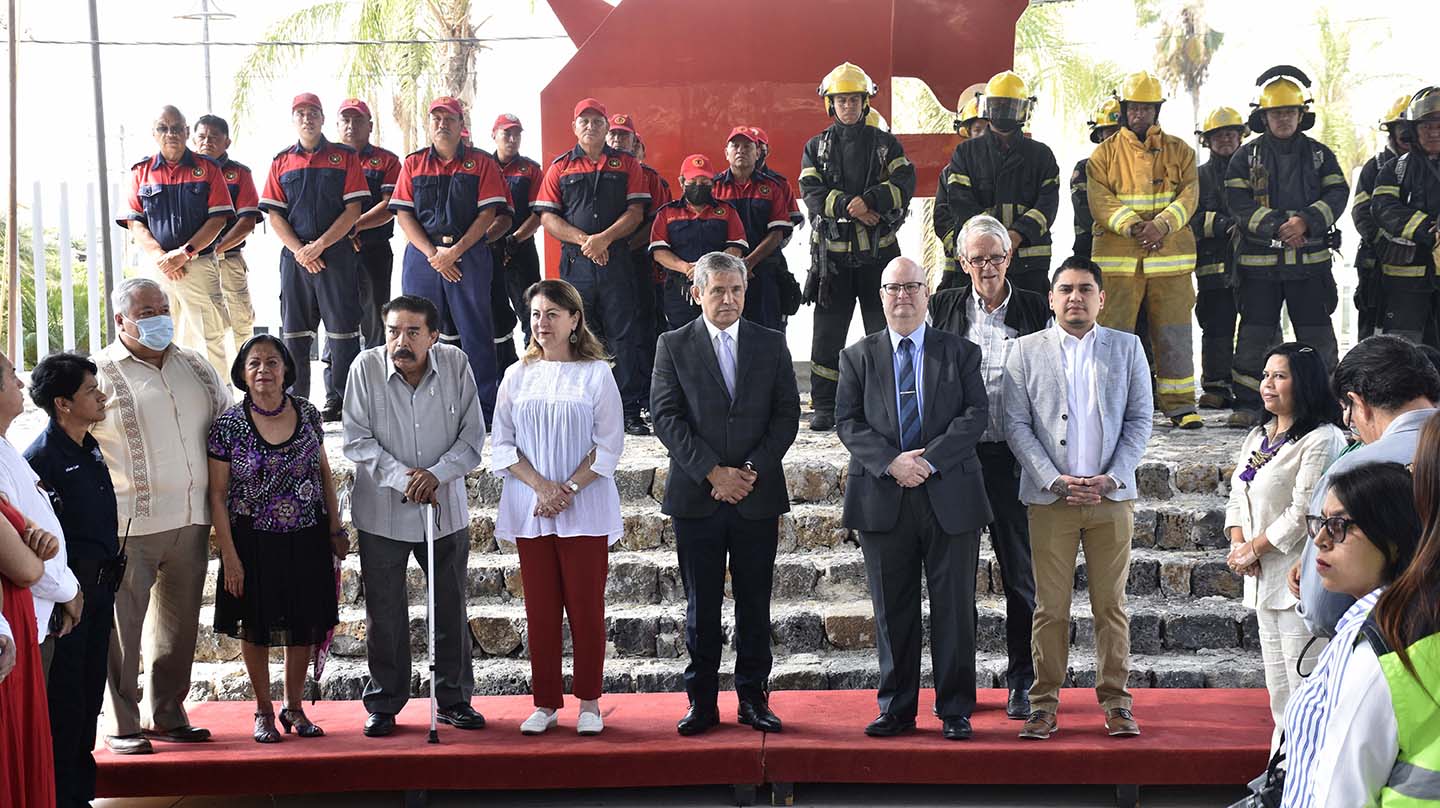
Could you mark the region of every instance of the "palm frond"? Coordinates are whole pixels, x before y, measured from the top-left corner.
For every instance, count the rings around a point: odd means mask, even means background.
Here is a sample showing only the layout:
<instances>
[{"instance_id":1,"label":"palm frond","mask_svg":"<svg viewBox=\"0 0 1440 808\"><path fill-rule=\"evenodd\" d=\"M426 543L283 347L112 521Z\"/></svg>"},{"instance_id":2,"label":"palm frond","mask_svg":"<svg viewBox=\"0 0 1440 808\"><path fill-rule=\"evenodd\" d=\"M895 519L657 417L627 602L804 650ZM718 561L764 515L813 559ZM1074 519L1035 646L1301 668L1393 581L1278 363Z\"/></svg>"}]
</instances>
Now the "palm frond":
<instances>
[{"instance_id":1,"label":"palm frond","mask_svg":"<svg viewBox=\"0 0 1440 808\"><path fill-rule=\"evenodd\" d=\"M253 94L259 87L272 81L295 66L310 49L304 46L284 46L260 45L253 49L235 75L232 105L232 134L237 134L250 114ZM264 42L311 40L338 30L352 6L344 0L326 0L303 8L278 21L268 29L262 38Z\"/></svg>"}]
</instances>

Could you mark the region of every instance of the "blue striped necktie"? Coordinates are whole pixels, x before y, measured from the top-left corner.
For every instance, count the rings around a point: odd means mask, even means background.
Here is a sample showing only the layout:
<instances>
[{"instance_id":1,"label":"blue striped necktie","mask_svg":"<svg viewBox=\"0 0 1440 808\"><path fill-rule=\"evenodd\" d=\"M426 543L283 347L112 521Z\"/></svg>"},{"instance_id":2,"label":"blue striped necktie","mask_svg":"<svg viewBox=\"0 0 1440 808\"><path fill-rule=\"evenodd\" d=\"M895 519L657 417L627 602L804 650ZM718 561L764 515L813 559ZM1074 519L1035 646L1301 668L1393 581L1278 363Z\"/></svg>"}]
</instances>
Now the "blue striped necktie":
<instances>
[{"instance_id":1,"label":"blue striped necktie","mask_svg":"<svg viewBox=\"0 0 1440 808\"><path fill-rule=\"evenodd\" d=\"M909 337L901 339L899 343L899 371L897 381L899 396L899 421L902 452L921 446L921 421L913 355L914 347Z\"/></svg>"}]
</instances>

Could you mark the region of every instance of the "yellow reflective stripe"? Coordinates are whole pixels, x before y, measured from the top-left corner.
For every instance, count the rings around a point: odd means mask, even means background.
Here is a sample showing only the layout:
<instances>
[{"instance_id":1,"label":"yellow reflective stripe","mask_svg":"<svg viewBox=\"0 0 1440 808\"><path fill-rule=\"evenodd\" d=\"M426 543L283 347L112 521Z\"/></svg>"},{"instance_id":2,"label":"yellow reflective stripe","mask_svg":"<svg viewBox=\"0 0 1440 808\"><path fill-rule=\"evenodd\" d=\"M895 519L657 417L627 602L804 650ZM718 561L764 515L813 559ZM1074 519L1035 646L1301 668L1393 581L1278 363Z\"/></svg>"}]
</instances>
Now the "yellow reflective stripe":
<instances>
[{"instance_id":1,"label":"yellow reflective stripe","mask_svg":"<svg viewBox=\"0 0 1440 808\"><path fill-rule=\"evenodd\" d=\"M813 375L832 381L838 382L840 375L838 371L821 365L812 360L811 365L811 371Z\"/></svg>"},{"instance_id":2,"label":"yellow reflective stripe","mask_svg":"<svg viewBox=\"0 0 1440 808\"><path fill-rule=\"evenodd\" d=\"M1327 249L1322 251L1313 251L1304 253L1299 257L1302 264L1315 264L1326 263L1330 261L1331 257Z\"/></svg>"},{"instance_id":3,"label":"yellow reflective stripe","mask_svg":"<svg viewBox=\"0 0 1440 808\"><path fill-rule=\"evenodd\" d=\"M1092 256L1092 261L1105 272L1120 272L1133 273L1139 260L1134 257L1114 257Z\"/></svg>"},{"instance_id":4,"label":"yellow reflective stripe","mask_svg":"<svg viewBox=\"0 0 1440 808\"><path fill-rule=\"evenodd\" d=\"M1138 215L1131 209L1127 207L1121 207L1111 216L1107 222L1107 227L1111 230L1117 233L1122 233L1122 223L1131 218L1138 219Z\"/></svg>"},{"instance_id":5,"label":"yellow reflective stripe","mask_svg":"<svg viewBox=\"0 0 1440 808\"><path fill-rule=\"evenodd\" d=\"M892 173L901 167L911 165L911 163L906 156L903 155L896 158L889 163L887 167L887 172Z\"/></svg>"},{"instance_id":6,"label":"yellow reflective stripe","mask_svg":"<svg viewBox=\"0 0 1440 808\"><path fill-rule=\"evenodd\" d=\"M1279 255L1259 255L1243 253L1237 258L1239 264L1246 266L1276 266L1279 262Z\"/></svg>"},{"instance_id":7,"label":"yellow reflective stripe","mask_svg":"<svg viewBox=\"0 0 1440 808\"><path fill-rule=\"evenodd\" d=\"M858 227L854 230L855 238L855 243L860 252L868 252L871 248L871 241L868 230L862 227Z\"/></svg>"},{"instance_id":8,"label":"yellow reflective stripe","mask_svg":"<svg viewBox=\"0 0 1440 808\"><path fill-rule=\"evenodd\" d=\"M1376 197L1382 195L1394 196L1399 197L1399 186L1387 185L1385 186L1376 186L1371 194Z\"/></svg>"},{"instance_id":9,"label":"yellow reflective stripe","mask_svg":"<svg viewBox=\"0 0 1440 808\"><path fill-rule=\"evenodd\" d=\"M947 184L953 184L962 185L968 187L972 185L970 178L966 175L960 174L950 174L947 178Z\"/></svg>"},{"instance_id":10,"label":"yellow reflective stripe","mask_svg":"<svg viewBox=\"0 0 1440 808\"><path fill-rule=\"evenodd\" d=\"M1146 274L1170 274L1180 272L1187 272L1193 269L1196 262L1196 254L1184 254L1175 256L1157 257L1146 257L1142 259L1142 265Z\"/></svg>"},{"instance_id":11,"label":"yellow reflective stripe","mask_svg":"<svg viewBox=\"0 0 1440 808\"><path fill-rule=\"evenodd\" d=\"M1176 229L1183 227L1190 217L1190 213L1179 200L1175 200L1168 205L1158 216L1168 214L1174 217Z\"/></svg>"},{"instance_id":12,"label":"yellow reflective stripe","mask_svg":"<svg viewBox=\"0 0 1440 808\"><path fill-rule=\"evenodd\" d=\"M1423 278L1426 274L1427 268L1424 266L1397 266L1386 264L1382 264L1382 274L1386 276L1405 278Z\"/></svg>"},{"instance_id":13,"label":"yellow reflective stripe","mask_svg":"<svg viewBox=\"0 0 1440 808\"><path fill-rule=\"evenodd\" d=\"M1089 232L1088 228L1082 226L1077 224L1073 226L1073 230L1075 235L1079 236Z\"/></svg>"},{"instance_id":14,"label":"yellow reflective stripe","mask_svg":"<svg viewBox=\"0 0 1440 808\"><path fill-rule=\"evenodd\" d=\"M1322 179L1322 187L1330 187L1338 185L1345 185L1346 182L1343 176L1339 174L1330 174L1324 176Z\"/></svg>"},{"instance_id":15,"label":"yellow reflective stripe","mask_svg":"<svg viewBox=\"0 0 1440 808\"><path fill-rule=\"evenodd\" d=\"M888 182L882 183L890 192L893 203L893 209L900 209L903 205L903 198L900 189L895 184Z\"/></svg>"},{"instance_id":16,"label":"yellow reflective stripe","mask_svg":"<svg viewBox=\"0 0 1440 808\"><path fill-rule=\"evenodd\" d=\"M1206 276L1218 274L1223 274L1225 270L1225 266L1222 261L1198 266L1196 270L1196 276Z\"/></svg>"},{"instance_id":17,"label":"yellow reflective stripe","mask_svg":"<svg viewBox=\"0 0 1440 808\"><path fill-rule=\"evenodd\" d=\"M837 253L847 253L852 251L852 246L849 242L841 241L831 241L826 252ZM868 233L864 230L857 230L856 237L858 243L859 252L868 252L870 248L870 239ZM880 238L878 244L881 249L893 245L897 242L895 234L891 233Z\"/></svg>"},{"instance_id":18,"label":"yellow reflective stripe","mask_svg":"<svg viewBox=\"0 0 1440 808\"><path fill-rule=\"evenodd\" d=\"M1072 192L1088 192L1088 183L1082 181L1071 185Z\"/></svg>"},{"instance_id":19,"label":"yellow reflective stripe","mask_svg":"<svg viewBox=\"0 0 1440 808\"><path fill-rule=\"evenodd\" d=\"M1214 231L1214 224L1216 213L1207 211L1204 215L1202 227L1202 233L1208 237L1212 237L1216 235Z\"/></svg>"},{"instance_id":20,"label":"yellow reflective stripe","mask_svg":"<svg viewBox=\"0 0 1440 808\"><path fill-rule=\"evenodd\" d=\"M1052 255L1052 245L1039 245L1030 247L1023 247L1017 251L1017 256L1022 258L1041 257L1048 257Z\"/></svg>"},{"instance_id":21,"label":"yellow reflective stripe","mask_svg":"<svg viewBox=\"0 0 1440 808\"><path fill-rule=\"evenodd\" d=\"M807 167L803 168L799 176L801 180L808 178L823 179L821 174L816 167Z\"/></svg>"},{"instance_id":22,"label":"yellow reflective stripe","mask_svg":"<svg viewBox=\"0 0 1440 808\"><path fill-rule=\"evenodd\" d=\"M836 204L845 195L840 191L836 190L832 190L827 194L823 208L827 216L838 217L839 213L836 208Z\"/></svg>"},{"instance_id":23,"label":"yellow reflective stripe","mask_svg":"<svg viewBox=\"0 0 1440 808\"><path fill-rule=\"evenodd\" d=\"M1261 206L1253 213L1248 222L1247 228L1253 232L1258 228L1260 224L1267 215L1273 211L1270 208Z\"/></svg>"},{"instance_id":24,"label":"yellow reflective stripe","mask_svg":"<svg viewBox=\"0 0 1440 808\"><path fill-rule=\"evenodd\" d=\"M1400 237L1407 240L1413 240L1415 233L1426 218L1426 214L1421 211L1415 211L1402 230Z\"/></svg>"},{"instance_id":25,"label":"yellow reflective stripe","mask_svg":"<svg viewBox=\"0 0 1440 808\"><path fill-rule=\"evenodd\" d=\"M1040 233L1042 236L1049 231L1049 225L1043 213L1033 208L1024 212L1024 216L1030 218L1038 224L1040 228Z\"/></svg>"},{"instance_id":26,"label":"yellow reflective stripe","mask_svg":"<svg viewBox=\"0 0 1440 808\"><path fill-rule=\"evenodd\" d=\"M1323 200L1318 200L1311 206L1319 211L1326 222L1327 227L1334 224L1334 214L1332 208Z\"/></svg>"},{"instance_id":27,"label":"yellow reflective stripe","mask_svg":"<svg viewBox=\"0 0 1440 808\"><path fill-rule=\"evenodd\" d=\"M1058 186L1058 177L1050 177L1042 180L1042 188L1053 184Z\"/></svg>"},{"instance_id":28,"label":"yellow reflective stripe","mask_svg":"<svg viewBox=\"0 0 1440 808\"><path fill-rule=\"evenodd\" d=\"M1243 178L1227 178L1224 185L1229 188L1237 188L1249 190L1251 186L1248 180Z\"/></svg>"},{"instance_id":29,"label":"yellow reflective stripe","mask_svg":"<svg viewBox=\"0 0 1440 808\"><path fill-rule=\"evenodd\" d=\"M1153 210L1162 209L1176 199L1174 194L1164 193L1154 194L1117 194L1117 199L1123 204L1136 209Z\"/></svg>"},{"instance_id":30,"label":"yellow reflective stripe","mask_svg":"<svg viewBox=\"0 0 1440 808\"><path fill-rule=\"evenodd\" d=\"M1232 369L1231 375L1232 381L1241 385L1258 393L1261 384L1257 378L1243 374L1237 370Z\"/></svg>"},{"instance_id":31,"label":"yellow reflective stripe","mask_svg":"<svg viewBox=\"0 0 1440 808\"><path fill-rule=\"evenodd\" d=\"M1196 380L1193 375L1190 377L1175 379L1156 377L1156 386L1159 392L1164 393L1184 393L1194 391L1196 384Z\"/></svg>"},{"instance_id":32,"label":"yellow reflective stripe","mask_svg":"<svg viewBox=\"0 0 1440 808\"><path fill-rule=\"evenodd\" d=\"M1352 204L1352 206L1357 206L1371 200L1371 194L1364 191L1360 191L1355 194Z\"/></svg>"}]
</instances>

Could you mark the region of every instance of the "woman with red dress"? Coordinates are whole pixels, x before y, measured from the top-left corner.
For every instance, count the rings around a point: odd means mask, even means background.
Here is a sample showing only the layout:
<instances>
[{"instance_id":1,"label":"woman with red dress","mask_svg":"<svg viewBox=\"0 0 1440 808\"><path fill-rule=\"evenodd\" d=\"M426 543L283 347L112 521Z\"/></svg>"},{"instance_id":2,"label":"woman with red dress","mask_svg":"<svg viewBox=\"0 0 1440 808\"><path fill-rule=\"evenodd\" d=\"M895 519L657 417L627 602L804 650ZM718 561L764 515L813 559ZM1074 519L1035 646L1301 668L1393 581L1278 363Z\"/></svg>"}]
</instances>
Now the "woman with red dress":
<instances>
[{"instance_id":1,"label":"woman with red dress","mask_svg":"<svg viewBox=\"0 0 1440 808\"><path fill-rule=\"evenodd\" d=\"M45 683L38 643L38 627L29 587L43 575L43 559L21 539L19 531L24 529L25 520L6 500L0 500L0 575L0 613L8 623L12 637L0 657L0 672L13 659L15 667L0 679L0 806L53 806L55 800L53 758Z\"/></svg>"}]
</instances>

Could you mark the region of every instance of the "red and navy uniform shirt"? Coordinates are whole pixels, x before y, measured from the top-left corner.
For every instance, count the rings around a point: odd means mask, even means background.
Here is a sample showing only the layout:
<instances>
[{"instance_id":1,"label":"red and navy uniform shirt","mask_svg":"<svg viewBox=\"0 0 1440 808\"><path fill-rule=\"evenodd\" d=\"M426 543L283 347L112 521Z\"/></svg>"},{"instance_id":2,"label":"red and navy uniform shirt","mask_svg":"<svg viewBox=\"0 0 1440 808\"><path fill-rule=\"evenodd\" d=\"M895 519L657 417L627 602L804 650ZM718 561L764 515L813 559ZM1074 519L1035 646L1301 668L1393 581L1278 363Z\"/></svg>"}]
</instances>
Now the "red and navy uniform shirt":
<instances>
[{"instance_id":1,"label":"red and navy uniform shirt","mask_svg":"<svg viewBox=\"0 0 1440 808\"><path fill-rule=\"evenodd\" d=\"M314 151L308 151L298 143L278 153L273 160L258 206L266 212L282 215L302 242L313 242L326 232L342 214L349 203L358 202L363 207L370 195L360 164L359 156L353 148L322 139Z\"/></svg>"},{"instance_id":2,"label":"red and navy uniform shirt","mask_svg":"<svg viewBox=\"0 0 1440 808\"><path fill-rule=\"evenodd\" d=\"M792 201L792 206L789 218L795 228L801 228L805 222L805 217L799 204L798 199L785 176L766 166L761 166L754 171L756 175L769 177L784 186Z\"/></svg>"},{"instance_id":3,"label":"red and navy uniform shirt","mask_svg":"<svg viewBox=\"0 0 1440 808\"><path fill-rule=\"evenodd\" d=\"M543 176L545 170L537 162L521 155L517 155L508 163L500 164L503 177L508 187L513 215L512 225L506 235L513 235L531 214L531 206L537 187Z\"/></svg>"},{"instance_id":4,"label":"red and navy uniform shirt","mask_svg":"<svg viewBox=\"0 0 1440 808\"><path fill-rule=\"evenodd\" d=\"M446 235L458 241L482 211L495 207L497 215L510 210L509 191L498 164L488 152L461 144L452 160L444 161L432 147L423 148L406 156L389 206L392 211L407 211L414 215L428 235L438 244Z\"/></svg>"},{"instance_id":5,"label":"red and navy uniform shirt","mask_svg":"<svg viewBox=\"0 0 1440 808\"><path fill-rule=\"evenodd\" d=\"M783 236L788 234L794 227L789 215L796 203L786 184L767 175L753 174L748 181L741 183L733 179L732 173L728 168L715 177L713 191L715 198L728 202L735 207L745 229L746 238L752 247L756 246L774 230L780 230Z\"/></svg>"},{"instance_id":6,"label":"red and navy uniform shirt","mask_svg":"<svg viewBox=\"0 0 1440 808\"><path fill-rule=\"evenodd\" d=\"M365 206L369 207L379 202L384 195L393 193L399 176L401 165L400 159L395 153L372 144L368 144L358 151L362 171L371 197ZM359 231L358 236L363 245L372 245L389 241L393 235L395 221L391 220L380 226Z\"/></svg>"},{"instance_id":7,"label":"red and navy uniform shirt","mask_svg":"<svg viewBox=\"0 0 1440 808\"><path fill-rule=\"evenodd\" d=\"M652 194L640 164L633 156L606 146L599 161L592 161L578 145L571 150L556 158L547 169L531 206L537 214L552 213L559 214L570 224L587 234L597 234L607 229L626 212L628 206L635 203L651 204Z\"/></svg>"},{"instance_id":8,"label":"red and navy uniform shirt","mask_svg":"<svg viewBox=\"0 0 1440 808\"><path fill-rule=\"evenodd\" d=\"M676 200L660 208L651 229L651 239L648 249L651 254L660 249L668 249L682 260L693 263L707 253L721 251L731 247L738 248L742 254L749 251L744 228L736 209L727 203L718 201L695 211L683 200Z\"/></svg>"},{"instance_id":9,"label":"red and navy uniform shirt","mask_svg":"<svg viewBox=\"0 0 1440 808\"><path fill-rule=\"evenodd\" d=\"M650 189L651 199L646 211L650 216L654 216L660 208L674 200L669 184L657 170L647 164L641 163L642 170L645 174Z\"/></svg>"},{"instance_id":10,"label":"red and navy uniform shirt","mask_svg":"<svg viewBox=\"0 0 1440 808\"><path fill-rule=\"evenodd\" d=\"M258 206L259 200L251 169L247 166L232 159L227 154L220 157L219 164L237 217L236 224L240 218L249 217L258 222L264 217ZM245 245L243 241L229 249L236 251L243 249ZM215 243L222 241L226 233L234 228L232 223Z\"/></svg>"},{"instance_id":11,"label":"red and navy uniform shirt","mask_svg":"<svg viewBox=\"0 0 1440 808\"><path fill-rule=\"evenodd\" d=\"M235 209L218 163L187 149L176 163L170 164L158 153L132 165L132 183L127 209L116 221L122 227L128 227L131 221L143 222L160 246L167 252L182 247L211 217L220 216L228 219L234 216ZM200 252L207 254L213 242Z\"/></svg>"}]
</instances>

